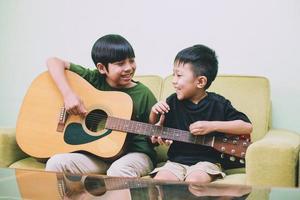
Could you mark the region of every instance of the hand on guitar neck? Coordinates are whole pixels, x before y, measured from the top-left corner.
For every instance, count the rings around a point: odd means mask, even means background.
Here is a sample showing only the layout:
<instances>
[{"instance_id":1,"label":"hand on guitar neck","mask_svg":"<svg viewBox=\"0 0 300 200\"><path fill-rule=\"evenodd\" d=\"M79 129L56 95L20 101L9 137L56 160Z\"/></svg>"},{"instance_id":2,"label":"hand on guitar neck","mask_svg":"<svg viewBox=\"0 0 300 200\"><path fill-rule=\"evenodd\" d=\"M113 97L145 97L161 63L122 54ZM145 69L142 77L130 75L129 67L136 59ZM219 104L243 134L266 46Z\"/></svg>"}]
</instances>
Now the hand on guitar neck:
<instances>
[{"instance_id":1,"label":"hand on guitar neck","mask_svg":"<svg viewBox=\"0 0 300 200\"><path fill-rule=\"evenodd\" d=\"M168 146L172 144L173 142L173 140L163 139L162 140L161 136L157 136L153 135L151 137L151 141L153 144L166 145ZM160 117L159 121L154 125L161 126L162 126L164 122L165 118L165 116L163 113Z\"/></svg>"}]
</instances>

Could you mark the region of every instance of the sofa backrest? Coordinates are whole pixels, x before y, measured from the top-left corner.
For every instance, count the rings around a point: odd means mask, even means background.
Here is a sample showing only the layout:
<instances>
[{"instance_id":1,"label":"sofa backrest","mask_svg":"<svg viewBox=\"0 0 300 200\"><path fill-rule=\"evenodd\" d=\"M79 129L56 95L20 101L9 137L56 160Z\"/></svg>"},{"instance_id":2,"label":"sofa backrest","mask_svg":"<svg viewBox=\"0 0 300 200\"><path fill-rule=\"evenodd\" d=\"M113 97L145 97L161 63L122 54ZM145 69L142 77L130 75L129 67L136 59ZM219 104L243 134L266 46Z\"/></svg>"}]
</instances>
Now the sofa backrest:
<instances>
[{"instance_id":1,"label":"sofa backrest","mask_svg":"<svg viewBox=\"0 0 300 200\"><path fill-rule=\"evenodd\" d=\"M163 81L162 77L154 75L139 75L134 77L133 80L138 81L139 81L148 87L153 93L157 100L160 100L161 91L162 87Z\"/></svg>"},{"instance_id":2,"label":"sofa backrest","mask_svg":"<svg viewBox=\"0 0 300 200\"><path fill-rule=\"evenodd\" d=\"M267 133L270 117L270 110L271 106L270 95L270 88L268 79L264 77L252 76L226 75L219 75L213 83L209 89L209 91L212 91L222 95L226 98L230 100L233 106L238 110L245 113L249 118L253 125L253 131L251 137L253 141L255 141L263 137ZM172 76L169 76L164 79L161 95L160 98L164 99L174 92L172 85Z\"/></svg>"}]
</instances>

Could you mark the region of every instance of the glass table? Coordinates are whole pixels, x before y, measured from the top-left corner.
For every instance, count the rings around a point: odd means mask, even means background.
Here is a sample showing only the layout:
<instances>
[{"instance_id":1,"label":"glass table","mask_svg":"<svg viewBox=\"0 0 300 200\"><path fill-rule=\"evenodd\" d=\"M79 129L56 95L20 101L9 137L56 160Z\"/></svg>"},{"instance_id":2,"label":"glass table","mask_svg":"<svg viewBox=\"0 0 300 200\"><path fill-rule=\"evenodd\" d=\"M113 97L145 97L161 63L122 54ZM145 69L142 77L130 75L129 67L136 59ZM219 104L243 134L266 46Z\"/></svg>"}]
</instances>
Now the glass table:
<instances>
[{"instance_id":1,"label":"glass table","mask_svg":"<svg viewBox=\"0 0 300 200\"><path fill-rule=\"evenodd\" d=\"M192 199L211 200L232 200L253 199L262 200L267 199L277 200L281 199L294 200L300 200L300 188L279 188L253 187L245 185L229 185L212 183L206 184L189 183L176 181L160 181L148 178L132 178L110 177L98 175L79 175L20 169L0 168L0 199L32 199L40 200L47 199L51 200L60 199L82 199L87 200L91 199L134 200L187 200Z\"/></svg>"}]
</instances>

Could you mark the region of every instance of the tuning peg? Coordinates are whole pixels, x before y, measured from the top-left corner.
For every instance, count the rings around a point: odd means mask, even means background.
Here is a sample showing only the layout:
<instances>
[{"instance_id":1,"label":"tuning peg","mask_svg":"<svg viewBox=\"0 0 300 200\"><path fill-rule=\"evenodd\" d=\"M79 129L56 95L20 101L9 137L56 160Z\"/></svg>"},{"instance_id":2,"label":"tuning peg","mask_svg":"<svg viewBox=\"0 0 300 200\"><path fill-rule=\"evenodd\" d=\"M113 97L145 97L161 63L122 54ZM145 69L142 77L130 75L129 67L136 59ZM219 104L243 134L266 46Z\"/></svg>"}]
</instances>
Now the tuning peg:
<instances>
[{"instance_id":1,"label":"tuning peg","mask_svg":"<svg viewBox=\"0 0 300 200\"><path fill-rule=\"evenodd\" d=\"M236 145L238 143L237 140L233 140L232 143Z\"/></svg>"},{"instance_id":2,"label":"tuning peg","mask_svg":"<svg viewBox=\"0 0 300 200\"><path fill-rule=\"evenodd\" d=\"M223 140L224 143L227 143L228 139L229 138L224 137Z\"/></svg>"},{"instance_id":3,"label":"tuning peg","mask_svg":"<svg viewBox=\"0 0 300 200\"><path fill-rule=\"evenodd\" d=\"M224 154L223 153L219 156L223 159L224 158Z\"/></svg>"},{"instance_id":4,"label":"tuning peg","mask_svg":"<svg viewBox=\"0 0 300 200\"><path fill-rule=\"evenodd\" d=\"M241 164L245 164L245 160L243 159L241 159L239 160Z\"/></svg>"},{"instance_id":5,"label":"tuning peg","mask_svg":"<svg viewBox=\"0 0 300 200\"><path fill-rule=\"evenodd\" d=\"M231 156L230 157L230 161L234 162L236 159L235 157Z\"/></svg>"}]
</instances>

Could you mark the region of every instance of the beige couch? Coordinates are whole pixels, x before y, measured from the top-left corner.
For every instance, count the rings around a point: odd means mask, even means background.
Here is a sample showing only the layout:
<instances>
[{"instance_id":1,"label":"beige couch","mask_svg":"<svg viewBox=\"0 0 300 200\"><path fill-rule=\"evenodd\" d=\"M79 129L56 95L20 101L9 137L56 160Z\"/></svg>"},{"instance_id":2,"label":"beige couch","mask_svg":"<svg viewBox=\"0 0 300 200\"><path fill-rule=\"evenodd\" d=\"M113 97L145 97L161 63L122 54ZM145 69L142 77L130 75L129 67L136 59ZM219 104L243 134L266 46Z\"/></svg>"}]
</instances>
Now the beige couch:
<instances>
[{"instance_id":1,"label":"beige couch","mask_svg":"<svg viewBox=\"0 0 300 200\"><path fill-rule=\"evenodd\" d=\"M297 186L297 169L299 156L300 140L300 134L285 130L272 129L271 122L271 110L270 89L269 80L263 77L220 75L213 83L209 90L223 95L232 101L233 106L247 114L253 124L252 142L254 142L248 149L246 156L246 168L231 170L226 171L227 177L223 180L218 180L218 182L223 183L281 186ZM29 169L44 169L44 164L39 162L23 153L18 147L15 140L15 129L0 129L0 167L24 168ZM173 77L169 76L164 79L158 76L136 76L135 80L141 81L151 89L155 95L157 99L164 99L173 92L171 81ZM167 150L167 146L157 146L158 162L164 162L167 158L166 154Z\"/></svg>"}]
</instances>

